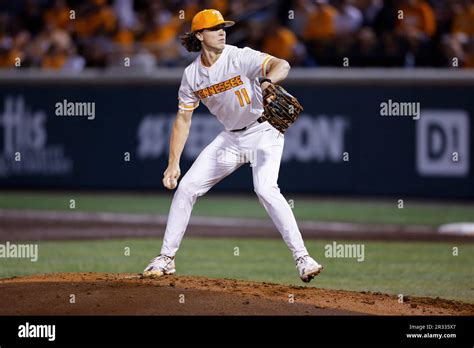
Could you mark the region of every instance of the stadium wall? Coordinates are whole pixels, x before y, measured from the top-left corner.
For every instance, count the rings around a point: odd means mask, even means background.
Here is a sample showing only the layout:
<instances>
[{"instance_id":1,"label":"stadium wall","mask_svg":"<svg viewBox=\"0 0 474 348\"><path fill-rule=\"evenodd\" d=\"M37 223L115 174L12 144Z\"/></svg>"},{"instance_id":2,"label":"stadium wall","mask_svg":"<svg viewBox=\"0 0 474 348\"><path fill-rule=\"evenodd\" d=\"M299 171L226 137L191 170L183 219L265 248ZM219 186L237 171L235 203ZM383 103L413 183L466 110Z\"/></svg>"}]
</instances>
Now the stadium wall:
<instances>
[{"instance_id":1,"label":"stadium wall","mask_svg":"<svg viewBox=\"0 0 474 348\"><path fill-rule=\"evenodd\" d=\"M398 195L424 197L474 198L473 152L474 72L463 70L433 70L293 69L284 86L301 101L305 111L285 135L285 148L279 179L280 186L284 192L356 195ZM146 72L129 70L87 71L79 75L61 75L37 71L10 71L0 73L0 188L53 188L76 189L164 190L160 181L167 162L169 136L172 122L177 110L177 95L182 69L169 69ZM182 159L181 169L184 174L199 152L223 129L202 104L194 113L191 132ZM246 166L217 185L214 190L225 191L248 190L252 188L251 167ZM78 116L57 116L58 105L69 102L87 103L88 108L73 110ZM395 113L397 107L408 116L385 116L386 111Z\"/></svg>"}]
</instances>

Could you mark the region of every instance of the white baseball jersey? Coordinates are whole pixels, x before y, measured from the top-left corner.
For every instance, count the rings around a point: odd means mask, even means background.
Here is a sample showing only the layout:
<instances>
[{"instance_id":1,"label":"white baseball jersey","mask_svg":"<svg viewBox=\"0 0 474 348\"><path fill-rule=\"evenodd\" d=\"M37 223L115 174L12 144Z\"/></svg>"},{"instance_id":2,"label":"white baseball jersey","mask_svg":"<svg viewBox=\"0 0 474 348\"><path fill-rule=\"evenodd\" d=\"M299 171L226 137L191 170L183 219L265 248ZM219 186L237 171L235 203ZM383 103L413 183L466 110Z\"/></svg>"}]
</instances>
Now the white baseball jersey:
<instances>
[{"instance_id":1,"label":"white baseball jersey","mask_svg":"<svg viewBox=\"0 0 474 348\"><path fill-rule=\"evenodd\" d=\"M174 196L170 209L161 254L173 257L178 250L188 225L192 210L197 198L203 195L216 184L247 162L251 162L254 188L255 192L291 251L295 260L308 254L291 208L281 193L277 183L285 136L267 122L258 123L254 121L263 114L262 93L257 77L266 76L266 65L272 57L249 48L241 49L227 44L218 60L209 68L202 65L200 56L185 69L179 91L179 108L185 110L194 110L201 100L227 129L222 131L200 154L181 180ZM229 131L243 128L252 125L246 129L235 133Z\"/></svg>"},{"instance_id":2,"label":"white baseball jersey","mask_svg":"<svg viewBox=\"0 0 474 348\"><path fill-rule=\"evenodd\" d=\"M210 67L203 66L200 55L185 69L178 95L180 109L192 110L198 107L201 100L212 114L223 124L226 130L240 129L249 125L262 115L263 111L262 98L262 92L257 78L266 76L266 66L272 56L247 47L242 49L231 45L226 45L221 55L215 63Z\"/></svg>"}]
</instances>

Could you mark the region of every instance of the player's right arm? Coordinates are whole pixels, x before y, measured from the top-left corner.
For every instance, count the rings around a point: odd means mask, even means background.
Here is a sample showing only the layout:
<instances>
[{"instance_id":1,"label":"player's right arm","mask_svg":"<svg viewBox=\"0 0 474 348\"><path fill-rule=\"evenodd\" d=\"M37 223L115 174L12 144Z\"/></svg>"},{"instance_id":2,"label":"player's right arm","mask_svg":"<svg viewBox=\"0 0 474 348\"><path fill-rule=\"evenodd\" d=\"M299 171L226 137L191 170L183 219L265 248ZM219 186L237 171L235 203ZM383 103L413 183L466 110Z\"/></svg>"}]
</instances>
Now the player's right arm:
<instances>
[{"instance_id":1,"label":"player's right arm","mask_svg":"<svg viewBox=\"0 0 474 348\"><path fill-rule=\"evenodd\" d=\"M193 112L199 105L199 99L193 92L188 80L187 75L188 68L183 75L180 88L178 93L179 109L174 122L171 134L168 166L164 173L163 184L167 189L174 189L177 185L178 180L181 174L179 165L181 156L189 134Z\"/></svg>"},{"instance_id":2,"label":"player's right arm","mask_svg":"<svg viewBox=\"0 0 474 348\"><path fill-rule=\"evenodd\" d=\"M193 110L184 110L180 109L177 114L174 122L171 134L169 159L168 166L164 173L163 184L167 189L173 189L177 186L177 182L181 174L179 165L182 152L188 137L191 125L191 121Z\"/></svg>"}]
</instances>

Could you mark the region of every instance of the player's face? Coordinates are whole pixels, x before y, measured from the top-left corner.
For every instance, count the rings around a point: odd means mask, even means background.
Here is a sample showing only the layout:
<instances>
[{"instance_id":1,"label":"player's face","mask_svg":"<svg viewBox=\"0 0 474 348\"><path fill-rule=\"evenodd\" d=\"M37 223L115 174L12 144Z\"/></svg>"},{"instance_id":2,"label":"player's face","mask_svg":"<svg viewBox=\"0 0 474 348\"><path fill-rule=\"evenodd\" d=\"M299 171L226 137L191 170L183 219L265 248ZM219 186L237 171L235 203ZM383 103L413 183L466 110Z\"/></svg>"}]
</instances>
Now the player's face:
<instances>
[{"instance_id":1,"label":"player's face","mask_svg":"<svg viewBox=\"0 0 474 348\"><path fill-rule=\"evenodd\" d=\"M205 29L202 33L202 39L203 37L202 43L209 48L219 50L223 50L225 46L226 40L226 33L223 25L221 25L213 28L207 29Z\"/></svg>"}]
</instances>

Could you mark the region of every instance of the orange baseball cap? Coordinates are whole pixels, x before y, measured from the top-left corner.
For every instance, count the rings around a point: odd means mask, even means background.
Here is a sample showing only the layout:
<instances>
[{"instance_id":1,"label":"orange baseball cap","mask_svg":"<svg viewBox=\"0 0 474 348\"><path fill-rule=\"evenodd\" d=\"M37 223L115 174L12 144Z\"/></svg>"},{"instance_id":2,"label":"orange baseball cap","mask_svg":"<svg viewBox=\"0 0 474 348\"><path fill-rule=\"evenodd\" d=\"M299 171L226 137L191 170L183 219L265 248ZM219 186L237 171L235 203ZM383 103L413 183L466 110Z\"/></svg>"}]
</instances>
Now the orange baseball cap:
<instances>
[{"instance_id":1,"label":"orange baseball cap","mask_svg":"<svg viewBox=\"0 0 474 348\"><path fill-rule=\"evenodd\" d=\"M223 24L228 28L236 23L232 21L225 21L222 15L218 10L210 9L206 9L199 12L194 16L192 21L191 30L194 32L204 29L212 28L218 25Z\"/></svg>"}]
</instances>

